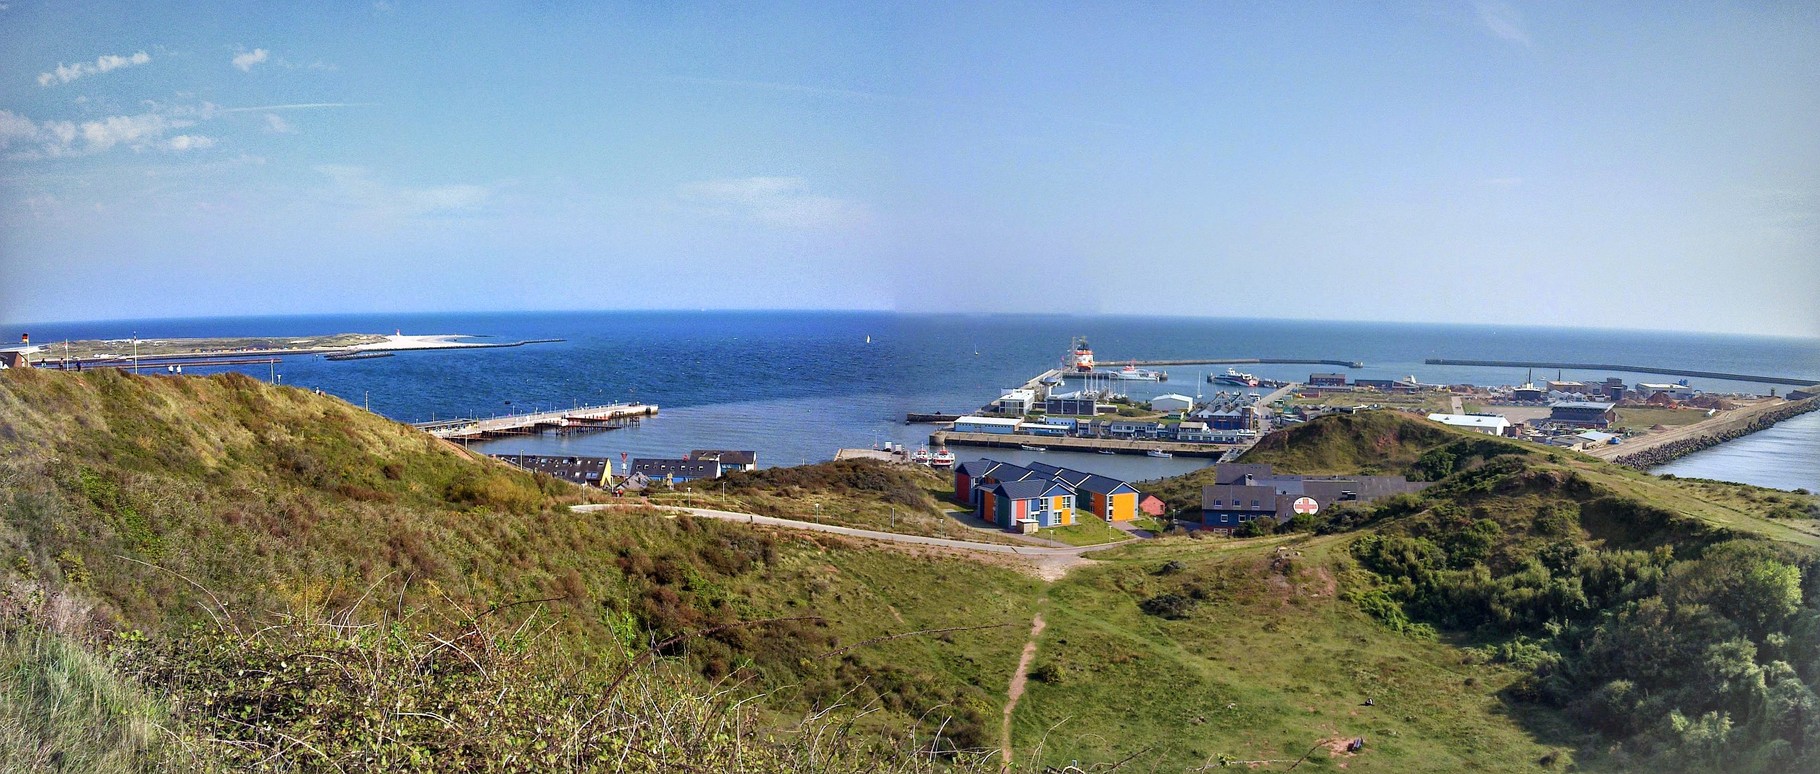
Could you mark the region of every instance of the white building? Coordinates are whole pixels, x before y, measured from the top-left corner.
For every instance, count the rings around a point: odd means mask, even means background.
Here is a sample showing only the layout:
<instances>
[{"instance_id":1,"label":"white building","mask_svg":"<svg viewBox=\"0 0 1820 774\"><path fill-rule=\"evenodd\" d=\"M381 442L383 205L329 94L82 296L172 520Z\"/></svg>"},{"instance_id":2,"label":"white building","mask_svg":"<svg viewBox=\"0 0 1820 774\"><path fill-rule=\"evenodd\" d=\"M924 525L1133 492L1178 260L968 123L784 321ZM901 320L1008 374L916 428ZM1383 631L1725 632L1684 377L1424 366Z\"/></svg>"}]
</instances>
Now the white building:
<instances>
[{"instance_id":1,"label":"white building","mask_svg":"<svg viewBox=\"0 0 1820 774\"><path fill-rule=\"evenodd\" d=\"M1645 400L1657 393L1666 393L1671 398L1677 401L1683 401L1691 399L1697 394L1696 390L1684 384L1674 383L1639 383L1635 385L1635 390L1641 398Z\"/></svg>"},{"instance_id":2,"label":"white building","mask_svg":"<svg viewBox=\"0 0 1820 774\"><path fill-rule=\"evenodd\" d=\"M1505 435L1512 425L1508 419L1500 415L1480 414L1456 414L1436 413L1428 415L1427 419L1453 427L1493 435Z\"/></svg>"},{"instance_id":3,"label":"white building","mask_svg":"<svg viewBox=\"0 0 1820 774\"><path fill-rule=\"evenodd\" d=\"M1192 408L1194 401L1192 397L1179 394L1171 393L1158 396L1149 401L1152 408L1158 411L1178 411Z\"/></svg>"},{"instance_id":4,"label":"white building","mask_svg":"<svg viewBox=\"0 0 1820 774\"><path fill-rule=\"evenodd\" d=\"M1035 390L1024 388L1005 390L1001 397L993 401L995 408L998 413L1018 416L1022 416L1031 412L1037 401Z\"/></svg>"},{"instance_id":5,"label":"white building","mask_svg":"<svg viewBox=\"0 0 1820 774\"><path fill-rule=\"evenodd\" d=\"M953 428L956 432L965 432L1011 434L1016 432L1021 422L1019 418L1009 417L963 416L954 421Z\"/></svg>"}]
</instances>

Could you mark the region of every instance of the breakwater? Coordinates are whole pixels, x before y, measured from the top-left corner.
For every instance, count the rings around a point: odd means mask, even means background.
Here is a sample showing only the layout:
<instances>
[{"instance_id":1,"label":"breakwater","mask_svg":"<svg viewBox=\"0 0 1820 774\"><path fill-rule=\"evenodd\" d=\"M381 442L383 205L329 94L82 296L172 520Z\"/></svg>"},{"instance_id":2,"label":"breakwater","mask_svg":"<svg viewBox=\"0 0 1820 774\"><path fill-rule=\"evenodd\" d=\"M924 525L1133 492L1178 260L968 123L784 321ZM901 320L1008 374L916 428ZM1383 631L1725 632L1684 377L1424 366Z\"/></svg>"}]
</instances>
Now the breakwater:
<instances>
[{"instance_id":1,"label":"breakwater","mask_svg":"<svg viewBox=\"0 0 1820 774\"><path fill-rule=\"evenodd\" d=\"M1592 363L1574 363L1531 361L1504 361L1430 358L1423 361L1429 365L1476 366L1522 368L1545 368L1625 372L1718 379L1765 384L1775 384L1802 387L1815 386L1815 380L1790 377L1751 375L1723 372Z\"/></svg>"},{"instance_id":2,"label":"breakwater","mask_svg":"<svg viewBox=\"0 0 1820 774\"><path fill-rule=\"evenodd\" d=\"M1645 470L1662 465L1686 455L1763 430L1789 418L1820 409L1820 398L1808 398L1728 423L1701 434L1655 445L1637 452L1614 457L1612 461L1624 466Z\"/></svg>"},{"instance_id":3,"label":"breakwater","mask_svg":"<svg viewBox=\"0 0 1820 774\"><path fill-rule=\"evenodd\" d=\"M1357 369L1365 366L1361 361L1326 359L1264 358L1173 359L1165 360L1141 360L1129 361L1112 358L1105 361L1110 364L1125 363L1146 367L1196 365L1284 364L1327 365Z\"/></svg>"}]
</instances>

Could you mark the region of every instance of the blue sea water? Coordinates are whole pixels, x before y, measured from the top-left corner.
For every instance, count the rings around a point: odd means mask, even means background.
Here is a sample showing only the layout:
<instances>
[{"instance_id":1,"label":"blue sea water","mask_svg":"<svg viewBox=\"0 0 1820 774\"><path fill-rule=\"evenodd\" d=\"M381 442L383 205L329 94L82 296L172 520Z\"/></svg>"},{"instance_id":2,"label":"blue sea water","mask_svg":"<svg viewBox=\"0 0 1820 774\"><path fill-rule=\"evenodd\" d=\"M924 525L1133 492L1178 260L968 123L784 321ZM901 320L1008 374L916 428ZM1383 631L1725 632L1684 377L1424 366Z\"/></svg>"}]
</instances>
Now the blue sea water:
<instances>
[{"instance_id":1,"label":"blue sea water","mask_svg":"<svg viewBox=\"0 0 1820 774\"><path fill-rule=\"evenodd\" d=\"M618 401L656 403L662 412L635 429L506 440L476 446L484 451L675 457L693 448L755 448L763 465L789 465L829 459L837 449L892 441L917 446L933 428L901 422L906 411L967 411L1059 362L1072 336L1086 335L1101 360L1210 357L1300 357L1363 361L1366 367L1347 371L1354 378L1416 377L1434 383L1518 384L1528 376L1522 369L1426 366L1426 357L1618 363L1820 379L1820 340L1628 331L1262 320L1077 316L914 315L872 312L606 312L362 315L116 321L21 326L40 344L67 338L298 336L351 332L458 333L502 341L559 337L565 341L503 349L402 352L391 358L337 362L290 357L275 369L285 384L318 388L397 420L418 421ZM1147 478L1193 470L1206 460L993 450L993 456L1015 460L1042 459L1129 478ZM1201 376L1224 366L1172 367L1168 383L1122 383L1135 398L1175 391L1193 394ZM1326 366L1243 366L1262 377L1299 380ZM1716 391L1766 393L1767 385L1693 379L1694 386ZM1567 379L1646 379L1643 375L1569 371ZM1791 433L1813 445L1820 429L1790 423ZM1728 464L1721 478L1747 479L1751 464ZM267 379L266 365L239 369Z\"/></svg>"}]
</instances>

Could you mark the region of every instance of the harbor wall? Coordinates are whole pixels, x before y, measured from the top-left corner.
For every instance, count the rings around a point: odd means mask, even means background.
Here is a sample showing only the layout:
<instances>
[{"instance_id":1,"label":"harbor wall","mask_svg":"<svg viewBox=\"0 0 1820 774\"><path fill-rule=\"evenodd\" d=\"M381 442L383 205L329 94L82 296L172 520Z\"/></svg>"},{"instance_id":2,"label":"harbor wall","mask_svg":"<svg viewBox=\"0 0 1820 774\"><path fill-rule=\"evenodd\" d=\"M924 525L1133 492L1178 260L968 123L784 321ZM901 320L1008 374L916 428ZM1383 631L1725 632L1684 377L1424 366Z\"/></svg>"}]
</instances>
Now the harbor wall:
<instances>
[{"instance_id":1,"label":"harbor wall","mask_svg":"<svg viewBox=\"0 0 1820 774\"><path fill-rule=\"evenodd\" d=\"M1429 358L1424 361L1428 365L1506 367L1517 368L1547 368L1622 372L1708 378L1764 384L1776 384L1803 387L1816 385L1814 380L1790 377L1751 375L1721 372L1606 364L1529 361L1509 361Z\"/></svg>"},{"instance_id":2,"label":"harbor wall","mask_svg":"<svg viewBox=\"0 0 1820 774\"><path fill-rule=\"evenodd\" d=\"M1624 466L1645 470L1664 464L1678 458L1767 428L1789 418L1820 409L1820 398L1810 398L1758 413L1715 424L1713 428L1698 435L1658 444L1637 452L1617 456L1611 461Z\"/></svg>"}]
</instances>

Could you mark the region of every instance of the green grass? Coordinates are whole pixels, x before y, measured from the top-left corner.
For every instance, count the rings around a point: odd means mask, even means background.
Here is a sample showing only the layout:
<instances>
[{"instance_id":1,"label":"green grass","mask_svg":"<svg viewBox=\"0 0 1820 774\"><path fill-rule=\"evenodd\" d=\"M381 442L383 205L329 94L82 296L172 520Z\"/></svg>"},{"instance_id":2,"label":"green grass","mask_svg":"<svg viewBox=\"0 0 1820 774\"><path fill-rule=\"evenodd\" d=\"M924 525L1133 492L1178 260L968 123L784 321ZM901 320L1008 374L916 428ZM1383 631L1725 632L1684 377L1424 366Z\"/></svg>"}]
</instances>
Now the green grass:
<instances>
[{"instance_id":1,"label":"green grass","mask_svg":"<svg viewBox=\"0 0 1820 774\"><path fill-rule=\"evenodd\" d=\"M1115 550L1107 564L1074 573L1052 588L1032 681L1013 724L1021 758L1059 766L1074 760L1112 760L1135 754L1135 770L1177 770L1229 760L1276 760L1264 770L1282 770L1320 741L1367 736L1367 751L1353 757L1332 756L1323 748L1308 765L1332 771L1343 759L1348 771L1528 771L1559 745L1538 742L1536 732L1512 721L1511 709L1497 694L1519 676L1509 668L1463 665L1460 652L1449 645L1395 634L1335 596L1344 560L1335 556L1336 538L1297 543L1287 571L1270 566L1278 541L1223 541L1170 538ZM1167 620L1143 612L1138 604L1151 596L1197 588L1204 597L1183 620ZM1173 559L1184 569L1161 576L1158 568Z\"/></svg>"},{"instance_id":2,"label":"green grass","mask_svg":"<svg viewBox=\"0 0 1820 774\"><path fill-rule=\"evenodd\" d=\"M1615 430L1646 431L1658 424L1670 427L1682 426L1699 422L1707 418L1706 409L1679 409L1655 407L1625 407L1616 410L1617 419L1610 427Z\"/></svg>"},{"instance_id":3,"label":"green grass","mask_svg":"<svg viewBox=\"0 0 1820 774\"><path fill-rule=\"evenodd\" d=\"M1074 517L1076 523L1065 526L1041 529L1036 532L1037 536L1062 542L1072 546L1084 546L1105 544L1128 539L1130 536L1089 513L1077 510Z\"/></svg>"},{"instance_id":4,"label":"green grass","mask_svg":"<svg viewBox=\"0 0 1820 774\"><path fill-rule=\"evenodd\" d=\"M1132 526L1159 535L1163 533L1167 526L1163 520L1151 516L1146 515L1138 517L1131 522Z\"/></svg>"}]
</instances>

